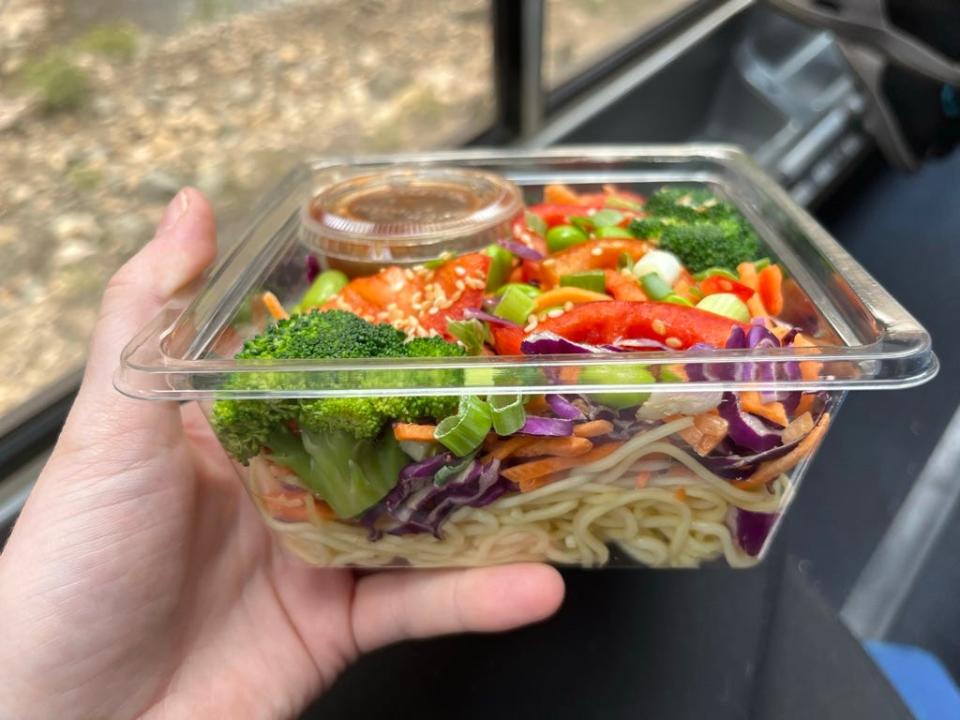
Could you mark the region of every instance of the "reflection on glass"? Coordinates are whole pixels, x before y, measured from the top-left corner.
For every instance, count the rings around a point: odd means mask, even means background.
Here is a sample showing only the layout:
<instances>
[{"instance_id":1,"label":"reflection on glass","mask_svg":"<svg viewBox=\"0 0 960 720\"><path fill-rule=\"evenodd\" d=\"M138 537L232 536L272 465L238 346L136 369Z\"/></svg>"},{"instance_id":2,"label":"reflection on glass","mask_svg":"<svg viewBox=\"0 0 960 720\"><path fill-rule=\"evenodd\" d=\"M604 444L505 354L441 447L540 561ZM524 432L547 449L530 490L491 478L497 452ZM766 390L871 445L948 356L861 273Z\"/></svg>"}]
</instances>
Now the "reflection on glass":
<instances>
[{"instance_id":1,"label":"reflection on glass","mask_svg":"<svg viewBox=\"0 0 960 720\"><path fill-rule=\"evenodd\" d=\"M544 74L545 83L548 88L553 88L572 78L590 66L697 0L546 0Z\"/></svg>"},{"instance_id":2,"label":"reflection on glass","mask_svg":"<svg viewBox=\"0 0 960 720\"><path fill-rule=\"evenodd\" d=\"M418 149L460 143L490 123L492 111L490 19L486 0L364 0L350 3L323 0L0 0L0 266L0 335L15 351L5 353L0 370L0 414L82 363L102 287L112 272L147 240L166 203L184 183L199 187L213 199L222 227L237 224L251 203L306 152L336 154Z\"/></svg>"}]
</instances>

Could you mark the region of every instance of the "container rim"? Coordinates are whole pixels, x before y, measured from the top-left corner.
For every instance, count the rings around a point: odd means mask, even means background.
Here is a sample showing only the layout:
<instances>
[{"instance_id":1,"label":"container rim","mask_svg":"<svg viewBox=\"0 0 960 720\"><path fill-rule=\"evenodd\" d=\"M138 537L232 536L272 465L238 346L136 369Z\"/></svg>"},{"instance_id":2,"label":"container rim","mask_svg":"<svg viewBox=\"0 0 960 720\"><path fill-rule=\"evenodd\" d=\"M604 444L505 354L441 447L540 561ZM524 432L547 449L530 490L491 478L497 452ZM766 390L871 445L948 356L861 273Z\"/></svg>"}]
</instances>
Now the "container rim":
<instances>
[{"instance_id":1,"label":"container rim","mask_svg":"<svg viewBox=\"0 0 960 720\"><path fill-rule=\"evenodd\" d=\"M172 303L128 343L113 383L120 392L135 398L170 400L239 398L322 397L418 394L428 395L611 391L611 387L552 381L548 370L593 364L689 365L695 363L769 363L775 365L812 360L823 363L828 373L814 381L705 381L676 384L631 384L618 387L618 391L697 392L724 390L832 390L908 388L934 378L939 367L928 332L804 210L739 148L725 144L557 146L542 150L475 149L411 154L313 158L291 173L259 209L251 226L188 304L182 300ZM710 354L683 352L627 352L605 355L550 355L518 357L474 357L421 360L406 359L247 361L205 358L204 354L253 285L248 268L268 266L281 249L277 232L299 220L301 205L297 189L315 192L317 174L368 170L377 165L477 166L506 174L509 180L546 180L564 173L583 183L613 182L625 171L573 169L578 165L632 162L676 164L701 161L734 174L737 186L751 189L800 231L800 240L779 239L781 254L793 253L800 243L828 261L877 329L869 342L847 343L853 335L839 315L834 318L844 344L806 348L774 348L761 351L720 349ZM835 302L798 257L791 258L798 282L819 311ZM185 333L192 335L184 352L169 352L170 339ZM679 181L706 182L712 178L675 168ZM232 376L245 376L244 390L223 387ZM741 208L753 224L763 221L758 208ZM517 169L521 164L543 161L544 169Z\"/></svg>"}]
</instances>

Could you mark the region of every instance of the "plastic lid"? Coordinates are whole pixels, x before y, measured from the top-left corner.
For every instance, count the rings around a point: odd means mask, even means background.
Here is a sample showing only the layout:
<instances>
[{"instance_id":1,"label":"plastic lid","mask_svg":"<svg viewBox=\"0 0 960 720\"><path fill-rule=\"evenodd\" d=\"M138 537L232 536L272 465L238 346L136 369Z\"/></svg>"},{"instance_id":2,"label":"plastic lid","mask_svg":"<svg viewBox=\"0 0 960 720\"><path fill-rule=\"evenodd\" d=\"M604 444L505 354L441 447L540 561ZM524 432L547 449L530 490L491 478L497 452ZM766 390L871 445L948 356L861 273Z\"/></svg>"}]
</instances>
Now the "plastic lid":
<instances>
[{"instance_id":1,"label":"plastic lid","mask_svg":"<svg viewBox=\"0 0 960 720\"><path fill-rule=\"evenodd\" d=\"M520 191L512 182L491 173L461 168L398 167L351 178L326 187L309 202L303 214L304 240L323 255L350 261L371 261L413 264L430 260L447 251L457 253L478 249L510 233L510 224L523 207Z\"/></svg>"}]
</instances>

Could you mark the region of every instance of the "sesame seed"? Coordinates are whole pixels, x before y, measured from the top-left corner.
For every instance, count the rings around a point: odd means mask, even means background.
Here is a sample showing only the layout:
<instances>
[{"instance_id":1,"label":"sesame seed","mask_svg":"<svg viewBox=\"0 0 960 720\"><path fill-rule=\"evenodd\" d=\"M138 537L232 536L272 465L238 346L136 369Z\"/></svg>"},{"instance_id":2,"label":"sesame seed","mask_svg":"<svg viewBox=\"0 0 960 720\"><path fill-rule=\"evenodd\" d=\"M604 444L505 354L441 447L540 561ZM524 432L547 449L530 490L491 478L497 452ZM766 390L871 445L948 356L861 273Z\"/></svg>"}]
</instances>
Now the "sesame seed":
<instances>
[{"instance_id":1,"label":"sesame seed","mask_svg":"<svg viewBox=\"0 0 960 720\"><path fill-rule=\"evenodd\" d=\"M404 275L407 280L412 280L416 277L411 269L405 269L404 271Z\"/></svg>"},{"instance_id":2,"label":"sesame seed","mask_svg":"<svg viewBox=\"0 0 960 720\"><path fill-rule=\"evenodd\" d=\"M555 259L553 258L546 258L541 264L544 266L550 266L555 265Z\"/></svg>"},{"instance_id":3,"label":"sesame seed","mask_svg":"<svg viewBox=\"0 0 960 720\"><path fill-rule=\"evenodd\" d=\"M395 292L399 292L403 290L405 285L403 282L399 282L397 283L396 283L391 286L391 290Z\"/></svg>"},{"instance_id":4,"label":"sesame seed","mask_svg":"<svg viewBox=\"0 0 960 720\"><path fill-rule=\"evenodd\" d=\"M428 312L429 315L435 315L439 312L440 308L436 306L433 307L432 306Z\"/></svg>"},{"instance_id":5,"label":"sesame seed","mask_svg":"<svg viewBox=\"0 0 960 720\"><path fill-rule=\"evenodd\" d=\"M564 310L560 308L556 308L547 312L547 317L552 318L558 318L564 314Z\"/></svg>"},{"instance_id":6,"label":"sesame seed","mask_svg":"<svg viewBox=\"0 0 960 720\"><path fill-rule=\"evenodd\" d=\"M457 280L455 284L455 288L462 293L465 289L465 282L462 280Z\"/></svg>"},{"instance_id":7,"label":"sesame seed","mask_svg":"<svg viewBox=\"0 0 960 720\"><path fill-rule=\"evenodd\" d=\"M419 302L423 297L423 292L418 290L413 294L411 298L413 302Z\"/></svg>"},{"instance_id":8,"label":"sesame seed","mask_svg":"<svg viewBox=\"0 0 960 720\"><path fill-rule=\"evenodd\" d=\"M666 334L666 327L663 321L659 319L654 319L651 324L651 328L652 328L654 332L661 336Z\"/></svg>"},{"instance_id":9,"label":"sesame seed","mask_svg":"<svg viewBox=\"0 0 960 720\"><path fill-rule=\"evenodd\" d=\"M591 251L591 255L597 257L602 256L603 252L602 248L598 247L594 247Z\"/></svg>"},{"instance_id":10,"label":"sesame seed","mask_svg":"<svg viewBox=\"0 0 960 720\"><path fill-rule=\"evenodd\" d=\"M675 349L680 349L682 346L682 342L678 338L674 337L669 337L665 340L665 344L669 347Z\"/></svg>"},{"instance_id":11,"label":"sesame seed","mask_svg":"<svg viewBox=\"0 0 960 720\"><path fill-rule=\"evenodd\" d=\"M397 303L389 303L386 307L387 312L388 311L394 311L398 309Z\"/></svg>"},{"instance_id":12,"label":"sesame seed","mask_svg":"<svg viewBox=\"0 0 960 720\"><path fill-rule=\"evenodd\" d=\"M574 308L574 304L572 301L568 301L564 303L563 308L566 311L570 311Z\"/></svg>"},{"instance_id":13,"label":"sesame seed","mask_svg":"<svg viewBox=\"0 0 960 720\"><path fill-rule=\"evenodd\" d=\"M460 277L464 277L466 274L466 269L461 266L456 266L454 269L455 274Z\"/></svg>"}]
</instances>

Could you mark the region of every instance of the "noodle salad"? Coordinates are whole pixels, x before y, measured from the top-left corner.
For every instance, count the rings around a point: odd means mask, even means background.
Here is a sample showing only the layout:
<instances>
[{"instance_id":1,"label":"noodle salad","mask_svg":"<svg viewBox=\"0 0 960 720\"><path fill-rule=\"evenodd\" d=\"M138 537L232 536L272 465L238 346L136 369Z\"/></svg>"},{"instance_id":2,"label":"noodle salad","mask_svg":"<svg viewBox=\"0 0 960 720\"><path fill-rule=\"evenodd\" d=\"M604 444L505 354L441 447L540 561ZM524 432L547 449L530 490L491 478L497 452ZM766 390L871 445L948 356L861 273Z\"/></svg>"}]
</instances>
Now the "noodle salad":
<instances>
[{"instance_id":1,"label":"noodle salad","mask_svg":"<svg viewBox=\"0 0 960 720\"><path fill-rule=\"evenodd\" d=\"M290 308L268 291L258 298L273 320L235 356L240 360L592 355L662 351L685 357L676 364L596 364L540 369L558 391L546 394L260 399L220 399L211 408L211 422L226 451L243 466L248 489L268 522L290 549L311 563L328 566L469 566L532 560L595 567L621 557L653 567L691 567L721 557L737 568L755 563L791 494L790 472L813 453L831 421L829 394L794 391L672 391L658 386L695 381L811 381L823 370L816 360L783 363L706 361L718 349L814 347L817 341L781 319L785 303L783 270L763 255L760 240L737 209L700 188L664 187L646 198L608 186L597 194L579 194L564 185L552 185L514 221L512 235L480 252L444 257L416 267L389 266L372 275L349 279L337 270L320 271L311 257L309 290ZM451 368L448 387L462 386L464 370ZM237 373L228 383L241 390L250 377ZM658 385L656 393L624 391L637 386Z\"/></svg>"}]
</instances>

